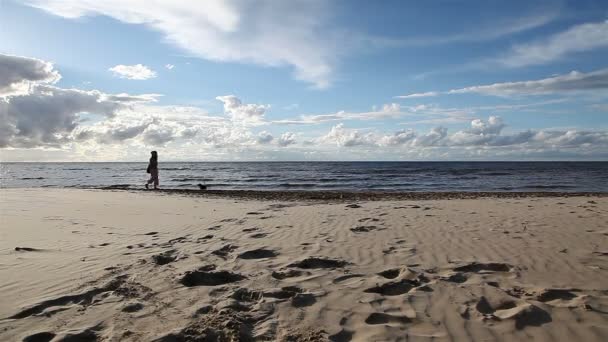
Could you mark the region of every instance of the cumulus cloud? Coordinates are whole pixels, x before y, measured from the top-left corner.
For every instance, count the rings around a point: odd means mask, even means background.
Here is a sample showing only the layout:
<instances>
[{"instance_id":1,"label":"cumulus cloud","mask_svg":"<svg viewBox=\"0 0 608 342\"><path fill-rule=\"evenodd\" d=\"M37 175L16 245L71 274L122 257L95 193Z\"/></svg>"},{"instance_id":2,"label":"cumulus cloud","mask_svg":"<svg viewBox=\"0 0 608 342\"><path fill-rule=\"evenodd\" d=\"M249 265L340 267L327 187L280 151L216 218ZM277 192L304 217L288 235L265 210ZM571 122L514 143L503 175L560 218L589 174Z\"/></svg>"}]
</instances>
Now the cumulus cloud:
<instances>
[{"instance_id":1,"label":"cumulus cloud","mask_svg":"<svg viewBox=\"0 0 608 342\"><path fill-rule=\"evenodd\" d=\"M82 113L96 114L108 117L113 116L124 104L117 101L105 100L103 94L97 91L85 91L73 89L63 89L51 86L39 85L33 87L27 95L12 96L0 101L0 132L4 132L0 141L0 147L32 147L44 145L57 145L67 140L70 134L76 127Z\"/></svg>"},{"instance_id":2,"label":"cumulus cloud","mask_svg":"<svg viewBox=\"0 0 608 342\"><path fill-rule=\"evenodd\" d=\"M415 139L417 135L415 131L410 129L406 130L400 130L392 134L386 135L380 138L378 142L379 146L394 146L403 145Z\"/></svg>"},{"instance_id":3,"label":"cumulus cloud","mask_svg":"<svg viewBox=\"0 0 608 342\"><path fill-rule=\"evenodd\" d=\"M448 128L438 126L425 133L417 132L413 130L401 130L391 134L385 134L378 132L369 132L364 134L354 129L348 129L342 124L332 127L328 134L312 142L318 146L325 144L332 144L342 147L355 149L361 147L382 147L389 150L411 152L421 152L427 150L450 151L457 153L467 150L473 151L478 150L500 150L503 154L505 148L514 153L526 153L532 151L551 151L559 153L559 151L589 149L596 151L608 148L608 131L560 130L529 130L507 134L502 133L506 125L500 117L490 116L487 120L479 119L471 120L471 128L448 134Z\"/></svg>"},{"instance_id":4,"label":"cumulus cloud","mask_svg":"<svg viewBox=\"0 0 608 342\"><path fill-rule=\"evenodd\" d=\"M428 133L421 135L417 136L412 142L414 146L424 146L422 147L442 145L443 139L447 136L447 128L443 127L433 127Z\"/></svg>"},{"instance_id":5,"label":"cumulus cloud","mask_svg":"<svg viewBox=\"0 0 608 342\"><path fill-rule=\"evenodd\" d=\"M28 88L33 84L42 83L55 83L61 78L60 74L54 69L52 63L33 58L0 54L0 97L3 96L23 94L28 92Z\"/></svg>"},{"instance_id":6,"label":"cumulus cloud","mask_svg":"<svg viewBox=\"0 0 608 342\"><path fill-rule=\"evenodd\" d=\"M359 130L353 129L346 129L343 123L340 123L331 128L328 134L320 138L319 141L322 142L333 143L340 147L349 147L368 144L373 143L374 139L371 134L362 134Z\"/></svg>"},{"instance_id":7,"label":"cumulus cloud","mask_svg":"<svg viewBox=\"0 0 608 342\"><path fill-rule=\"evenodd\" d=\"M133 125L131 125L121 122L110 121L103 123L104 127L101 133L97 128L97 132L90 130L86 130L79 132L79 135L84 133L88 138L95 136L98 142L106 144L117 143L122 142L126 140L135 138L144 132L152 123L151 121L144 122Z\"/></svg>"},{"instance_id":8,"label":"cumulus cloud","mask_svg":"<svg viewBox=\"0 0 608 342\"><path fill-rule=\"evenodd\" d=\"M122 78L133 80L145 80L157 77L156 76L156 72L152 70L146 66L141 64L134 65L117 65L108 69L110 71L116 76Z\"/></svg>"},{"instance_id":9,"label":"cumulus cloud","mask_svg":"<svg viewBox=\"0 0 608 342\"><path fill-rule=\"evenodd\" d=\"M265 113L270 107L269 105L249 104L244 104L239 98L234 95L228 95L224 96L219 96L215 98L224 103L224 111L231 119L235 124L252 125L264 124L264 117Z\"/></svg>"},{"instance_id":10,"label":"cumulus cloud","mask_svg":"<svg viewBox=\"0 0 608 342\"><path fill-rule=\"evenodd\" d=\"M154 127L147 129L144 133L142 137L143 142L148 145L153 146L162 146L169 142L174 140L176 137L176 131L170 126L157 126L159 127Z\"/></svg>"},{"instance_id":11,"label":"cumulus cloud","mask_svg":"<svg viewBox=\"0 0 608 342\"><path fill-rule=\"evenodd\" d=\"M104 118L113 118L118 111L134 104L154 101L158 95L154 94L134 95L124 94L106 94L95 90L87 91L76 89L66 89L47 84L55 82L62 76L47 62L32 58L0 55L0 67L2 90L11 89L0 97L0 147L18 147L27 148L41 146L60 146L74 138L72 134L78 126L82 114L100 115ZM80 130L75 138L81 140L91 136L90 132ZM12 91L21 87L19 92Z\"/></svg>"},{"instance_id":12,"label":"cumulus cloud","mask_svg":"<svg viewBox=\"0 0 608 342\"><path fill-rule=\"evenodd\" d=\"M273 135L266 131L263 131L259 133L256 140L258 144L267 144L273 141L274 138Z\"/></svg>"},{"instance_id":13,"label":"cumulus cloud","mask_svg":"<svg viewBox=\"0 0 608 342\"><path fill-rule=\"evenodd\" d=\"M339 52L335 47L343 37L327 29L329 22L327 0L262 1L252 2L244 0L228 1L221 0L157 2L153 5L145 4L138 0L27 0L25 3L63 17L73 19L85 16L104 15L127 23L144 25L163 34L168 41L196 56L210 60L249 63L274 67L289 66L294 67L295 78L311 83L320 88L330 86L336 56Z\"/></svg>"},{"instance_id":14,"label":"cumulus cloud","mask_svg":"<svg viewBox=\"0 0 608 342\"><path fill-rule=\"evenodd\" d=\"M530 43L522 44L514 46L509 54L497 60L498 63L508 67L521 67L531 65L545 64L561 58L569 54L608 47L608 21L603 22L587 23L574 26L567 30L550 36L544 39Z\"/></svg>"},{"instance_id":15,"label":"cumulus cloud","mask_svg":"<svg viewBox=\"0 0 608 342\"><path fill-rule=\"evenodd\" d=\"M279 146L284 147L291 145L296 143L296 137L295 133L291 132L285 132L279 137L277 142Z\"/></svg>"}]
</instances>

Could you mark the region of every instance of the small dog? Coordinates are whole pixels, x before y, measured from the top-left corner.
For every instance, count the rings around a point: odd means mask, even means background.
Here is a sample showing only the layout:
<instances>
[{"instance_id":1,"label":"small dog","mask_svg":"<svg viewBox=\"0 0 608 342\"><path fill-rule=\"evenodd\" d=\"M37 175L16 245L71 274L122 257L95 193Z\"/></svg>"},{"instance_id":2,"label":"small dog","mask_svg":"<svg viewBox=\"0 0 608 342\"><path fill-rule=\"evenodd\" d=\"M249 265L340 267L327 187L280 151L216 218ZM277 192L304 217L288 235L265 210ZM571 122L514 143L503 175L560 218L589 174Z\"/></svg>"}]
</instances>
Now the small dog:
<instances>
[{"instance_id":1,"label":"small dog","mask_svg":"<svg viewBox=\"0 0 608 342\"><path fill-rule=\"evenodd\" d=\"M198 186L200 189L201 190L206 190L207 188L207 186L199 183Z\"/></svg>"}]
</instances>

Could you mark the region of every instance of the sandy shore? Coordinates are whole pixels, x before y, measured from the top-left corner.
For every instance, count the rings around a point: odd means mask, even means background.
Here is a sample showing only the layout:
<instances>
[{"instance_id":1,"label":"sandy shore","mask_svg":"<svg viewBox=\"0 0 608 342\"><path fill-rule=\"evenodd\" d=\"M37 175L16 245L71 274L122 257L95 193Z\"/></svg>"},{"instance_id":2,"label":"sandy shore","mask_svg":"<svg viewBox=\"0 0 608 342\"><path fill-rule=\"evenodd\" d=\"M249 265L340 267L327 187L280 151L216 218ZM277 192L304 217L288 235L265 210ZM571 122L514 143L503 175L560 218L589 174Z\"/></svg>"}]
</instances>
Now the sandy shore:
<instances>
[{"instance_id":1,"label":"sandy shore","mask_svg":"<svg viewBox=\"0 0 608 342\"><path fill-rule=\"evenodd\" d=\"M604 196L527 196L519 198L486 197L451 199L341 197L341 201L272 197L266 200L172 195L150 192L50 189L1 189L0 200L0 341L273 341L483 341L506 340L563 341L608 341L608 198Z\"/></svg>"}]
</instances>

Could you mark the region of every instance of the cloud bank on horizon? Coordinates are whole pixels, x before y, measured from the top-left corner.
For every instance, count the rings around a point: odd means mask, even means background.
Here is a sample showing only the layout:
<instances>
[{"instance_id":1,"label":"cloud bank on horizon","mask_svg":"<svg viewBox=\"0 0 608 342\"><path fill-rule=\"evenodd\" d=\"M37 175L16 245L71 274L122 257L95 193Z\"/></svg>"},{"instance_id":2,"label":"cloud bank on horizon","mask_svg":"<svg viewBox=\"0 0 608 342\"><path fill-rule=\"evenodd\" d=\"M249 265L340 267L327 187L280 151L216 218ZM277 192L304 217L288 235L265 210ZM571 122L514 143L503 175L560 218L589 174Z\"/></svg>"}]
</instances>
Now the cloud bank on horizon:
<instances>
[{"instance_id":1,"label":"cloud bank on horizon","mask_svg":"<svg viewBox=\"0 0 608 342\"><path fill-rule=\"evenodd\" d=\"M107 25L130 24L124 28L156 32L149 41L135 40L134 46L142 46L140 61L136 50L128 56L79 65L61 51L42 51L43 56L27 54L35 49L26 43L12 44L9 53L0 51L0 160L114 161L144 159L150 149L160 150L165 160L472 160L555 159L608 160L608 67L604 59L608 50L608 21L594 17L574 3L547 1L542 8L528 8L530 16L506 16L497 20L506 24L499 29L432 35L426 31L415 37L390 21L380 33L374 24L353 26L348 24L355 8L338 8L330 1L296 1L288 5L278 1L207 1L203 3L159 2L151 6L140 1L28 0L22 4L9 2L8 9L23 16L60 19L61 25L76 25L73 19L86 18L76 24L101 30ZM442 51L468 53L468 44L487 46L489 52L465 56L464 60L449 66L452 56L439 57ZM168 45L153 53L143 52L143 47L159 38ZM416 78L420 66L432 68L439 63L437 76ZM217 87L206 86L197 75L207 76L218 68L223 71L212 75ZM427 57L428 62L402 61L416 54ZM427 10L442 16L440 7ZM64 40L65 30L58 30L57 37ZM377 4L377 11L394 11ZM17 28L10 30L14 35L25 34ZM72 53L79 55L77 39ZM250 98L263 98L267 101L245 101ZM581 17L576 23L563 18ZM95 17L111 18L100 23ZM353 7L371 5L351 3Z\"/></svg>"}]
</instances>

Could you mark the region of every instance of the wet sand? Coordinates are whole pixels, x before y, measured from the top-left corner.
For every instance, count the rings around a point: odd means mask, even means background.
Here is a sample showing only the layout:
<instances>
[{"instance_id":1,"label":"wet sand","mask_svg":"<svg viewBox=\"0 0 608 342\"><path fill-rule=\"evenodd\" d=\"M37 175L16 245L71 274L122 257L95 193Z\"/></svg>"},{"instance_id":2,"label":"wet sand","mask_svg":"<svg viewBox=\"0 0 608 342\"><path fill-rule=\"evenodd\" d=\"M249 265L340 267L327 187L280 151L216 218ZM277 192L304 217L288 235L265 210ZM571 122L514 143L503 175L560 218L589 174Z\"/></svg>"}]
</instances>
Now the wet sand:
<instances>
[{"instance_id":1,"label":"wet sand","mask_svg":"<svg viewBox=\"0 0 608 342\"><path fill-rule=\"evenodd\" d=\"M538 340L543 341L603 341L608 339L608 199L605 194L549 194L435 193L398 194L390 193L214 192L48 189L1 189L0 200L0 341L67 341L71 339L108 341L430 341Z\"/></svg>"}]
</instances>

